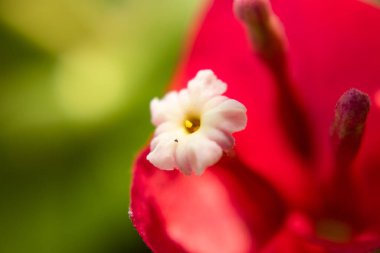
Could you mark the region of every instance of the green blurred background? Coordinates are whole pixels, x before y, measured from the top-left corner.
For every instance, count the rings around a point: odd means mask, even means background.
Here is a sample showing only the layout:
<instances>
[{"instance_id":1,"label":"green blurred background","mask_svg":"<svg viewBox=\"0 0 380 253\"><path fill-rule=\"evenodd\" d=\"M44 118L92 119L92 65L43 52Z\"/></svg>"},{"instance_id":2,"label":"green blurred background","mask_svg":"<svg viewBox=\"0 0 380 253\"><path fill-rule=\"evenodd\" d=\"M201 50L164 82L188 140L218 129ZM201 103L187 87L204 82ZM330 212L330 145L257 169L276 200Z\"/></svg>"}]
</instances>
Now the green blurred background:
<instances>
[{"instance_id":1,"label":"green blurred background","mask_svg":"<svg viewBox=\"0 0 380 253\"><path fill-rule=\"evenodd\" d=\"M0 253L34 252L43 253L89 252L94 253L149 252L133 228L128 217L129 194L131 167L135 154L146 142L153 129L150 123L149 102L152 97L161 96L174 71L189 28L194 22L201 7L201 0L33 0L0 0Z\"/></svg>"}]
</instances>

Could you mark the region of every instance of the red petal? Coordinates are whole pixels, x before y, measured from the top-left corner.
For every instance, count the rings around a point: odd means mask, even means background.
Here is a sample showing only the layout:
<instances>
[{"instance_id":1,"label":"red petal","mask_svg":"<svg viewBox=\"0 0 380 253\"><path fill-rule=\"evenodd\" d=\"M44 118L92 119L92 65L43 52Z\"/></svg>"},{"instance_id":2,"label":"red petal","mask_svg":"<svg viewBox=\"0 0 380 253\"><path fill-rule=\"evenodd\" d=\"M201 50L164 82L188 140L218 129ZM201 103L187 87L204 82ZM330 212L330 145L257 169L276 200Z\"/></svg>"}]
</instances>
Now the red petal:
<instances>
[{"instance_id":1,"label":"red petal","mask_svg":"<svg viewBox=\"0 0 380 253\"><path fill-rule=\"evenodd\" d=\"M209 10L193 45L189 56L175 80L174 87L181 88L185 86L187 81L194 77L199 69L212 69L220 79L229 84L227 95L245 104L248 109L248 125L246 130L236 134L236 150L243 159L268 179L289 201L298 205L312 205L315 201L312 179L309 173L311 169L305 170L298 157L293 153L284 136L277 118L274 85L268 72L262 64L252 53L243 27L233 15L231 0L216 0Z\"/></svg>"},{"instance_id":2,"label":"red petal","mask_svg":"<svg viewBox=\"0 0 380 253\"><path fill-rule=\"evenodd\" d=\"M196 251L219 252L232 248L236 251L251 250L265 243L277 228L282 216L282 208L278 208L279 213L263 212L274 209L265 207L278 205L278 201L267 197L274 192L254 176L250 181L256 182L261 191L246 182L235 170L241 171L241 166L220 165L208 170L202 177L185 177L175 171L165 172L155 169L146 161L144 152L136 164L132 192L131 208L134 224L148 245L154 250L160 252ZM368 118L368 123L357 165L361 170L380 169L379 149L380 105L379 99L380 75L380 34L378 30L380 23L380 10L355 0L322 0L318 1L290 0L286 1L273 1L273 7L284 24L289 41L292 71L296 81L296 85L307 102L313 117L319 144L322 150L321 164L325 165L330 151L328 134L336 101L345 90L354 86L368 93L374 102ZM315 203L310 175L292 152L283 135L276 119L273 83L266 69L250 52L247 40L242 27L233 16L231 0L216 0L209 12L196 39L191 52L175 86L182 87L201 69L210 68L223 80L230 85L227 95L244 103L248 109L248 128L237 135L237 152L253 167L268 178L293 204L302 205ZM380 188L375 186L380 180L377 175L375 182L365 196L367 207L372 203L378 203ZM365 250L370 241L365 244L343 245L341 252L361 252L354 249ZM380 206L376 205L371 217L378 217ZM274 217L280 219L271 224L266 223ZM366 177L367 181L374 178ZM250 195L257 197L252 200Z\"/></svg>"},{"instance_id":3,"label":"red petal","mask_svg":"<svg viewBox=\"0 0 380 253\"><path fill-rule=\"evenodd\" d=\"M311 234L312 230L311 226L308 220L304 219L302 215L297 214L293 214L288 217L286 222L284 222L283 226L273 238L260 253L301 253L305 252L316 253L323 253L310 248L309 251L305 251L304 246L305 241L304 238L300 237L293 231L294 227L302 232L302 234Z\"/></svg>"},{"instance_id":4,"label":"red petal","mask_svg":"<svg viewBox=\"0 0 380 253\"><path fill-rule=\"evenodd\" d=\"M327 242L320 242L316 245L322 246L321 247L326 250L326 252L333 253L365 253L372 252L375 250L380 248L380 240L372 240L370 241L358 241L345 244L338 244Z\"/></svg>"},{"instance_id":5,"label":"red petal","mask_svg":"<svg viewBox=\"0 0 380 253\"><path fill-rule=\"evenodd\" d=\"M380 190L380 136L379 132L380 124L380 76L379 72L380 66L380 9L376 8L361 1L353 0L332 0L314 1L293 0L285 2L274 1L274 7L283 22L286 29L289 41L293 71L300 89L309 102L317 127L324 153L325 162L328 158L330 143L328 134L333 115L333 109L337 100L343 92L350 88L355 87L369 94L372 100L372 106L368 117L362 145L355 164L355 170L362 178L358 185L363 215L372 226L375 221L380 231L380 206L379 202Z\"/></svg>"},{"instance_id":6,"label":"red petal","mask_svg":"<svg viewBox=\"0 0 380 253\"><path fill-rule=\"evenodd\" d=\"M372 150L371 153L366 154L366 160L361 164L365 170L358 166L355 176L357 182L357 186L360 198L360 206L362 210L362 216L366 218L367 223L366 225L370 226L380 232L380 203L379 199L380 193L380 156L378 150ZM362 161L358 161L359 165Z\"/></svg>"},{"instance_id":7,"label":"red petal","mask_svg":"<svg viewBox=\"0 0 380 253\"><path fill-rule=\"evenodd\" d=\"M133 223L144 240L151 249L156 252L250 252L260 247L271 238L281 224L284 211L283 205L275 191L266 183L236 159L225 159L216 166L210 168L201 176L186 176L176 171L162 171L152 166L146 159L147 151L144 151L136 161L132 186L131 201L131 215Z\"/></svg>"},{"instance_id":8,"label":"red petal","mask_svg":"<svg viewBox=\"0 0 380 253\"><path fill-rule=\"evenodd\" d=\"M373 103L367 122L366 132L363 141L359 159L361 161L358 166L363 169L365 165L371 158L374 151L380 154L379 148L380 138L378 131L380 124L380 105L378 101L380 86L380 35L379 31L380 21L380 10L359 0L327 0L315 1L291 0L289 1L273 1L273 7L283 23L289 40L290 58L294 77L299 89L307 101L312 111L314 120L317 127L320 144L324 151L324 159L328 158L330 143L328 132L332 121L335 104L340 95L351 87L355 87L369 94ZM379 162L376 167L380 167Z\"/></svg>"},{"instance_id":9,"label":"red petal","mask_svg":"<svg viewBox=\"0 0 380 253\"><path fill-rule=\"evenodd\" d=\"M354 240L344 243L338 243L321 239L315 236L312 221L307 218L303 215L298 213L291 213L288 217L284 225L260 253L363 253L372 252L375 250L380 248L380 235L363 234L354 238Z\"/></svg>"},{"instance_id":10,"label":"red petal","mask_svg":"<svg viewBox=\"0 0 380 253\"><path fill-rule=\"evenodd\" d=\"M374 102L368 118L368 122L359 159L359 167L363 168L371 158L374 151L379 152L380 135L377 133L380 126L380 34L378 30L380 23L380 10L358 0L328 0L316 1L291 0L287 1L272 1L273 8L284 25L289 42L291 68L295 83L311 112L321 152L318 165L325 167L329 164L331 157L329 133L336 101L344 91L352 87L358 88L368 93ZM273 83L265 68L250 51L247 39L242 27L232 14L232 0L216 0L209 11L192 48L190 55L179 74L180 78L175 84L176 88L184 86L187 80L191 79L199 69L210 68L223 80L229 84L228 95L244 103L248 109L249 127L237 136L237 150L248 163L253 165L264 175L291 201L299 204L315 197L309 195L313 190L304 182L310 182L309 176L292 152L283 135L276 119Z\"/></svg>"}]
</instances>

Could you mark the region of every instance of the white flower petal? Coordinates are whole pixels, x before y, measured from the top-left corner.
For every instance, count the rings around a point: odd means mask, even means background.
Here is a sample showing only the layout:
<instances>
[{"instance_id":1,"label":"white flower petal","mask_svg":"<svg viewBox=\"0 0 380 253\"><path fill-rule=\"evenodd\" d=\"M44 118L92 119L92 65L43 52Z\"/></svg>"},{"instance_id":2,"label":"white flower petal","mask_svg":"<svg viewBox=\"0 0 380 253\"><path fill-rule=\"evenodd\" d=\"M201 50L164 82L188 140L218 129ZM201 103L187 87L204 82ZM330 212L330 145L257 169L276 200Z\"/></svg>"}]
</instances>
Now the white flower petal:
<instances>
[{"instance_id":1,"label":"white flower petal","mask_svg":"<svg viewBox=\"0 0 380 253\"><path fill-rule=\"evenodd\" d=\"M203 108L202 108L204 112L206 112L215 108L230 98L226 97L227 96L214 96L206 102Z\"/></svg>"},{"instance_id":2,"label":"white flower petal","mask_svg":"<svg viewBox=\"0 0 380 253\"><path fill-rule=\"evenodd\" d=\"M155 135L150 144L150 148L152 152L160 142L179 142L179 140L183 140L186 136L186 135L183 131L179 130L175 130L177 131L171 131L158 134L160 135Z\"/></svg>"},{"instance_id":3,"label":"white flower petal","mask_svg":"<svg viewBox=\"0 0 380 253\"><path fill-rule=\"evenodd\" d=\"M214 165L221 157L223 153L222 148L213 141L206 138L201 134L196 134L196 135L189 137L185 143L179 143L176 152L176 160L179 166L179 169L185 174L191 174L192 171L197 175L201 175L207 167Z\"/></svg>"},{"instance_id":4,"label":"white flower petal","mask_svg":"<svg viewBox=\"0 0 380 253\"><path fill-rule=\"evenodd\" d=\"M183 174L187 175L191 175L192 171L191 160L195 159L194 157L194 153L192 149L188 145L182 141L177 147L175 154L175 158L177 163L178 168Z\"/></svg>"},{"instance_id":5,"label":"white flower petal","mask_svg":"<svg viewBox=\"0 0 380 253\"><path fill-rule=\"evenodd\" d=\"M190 97L187 89L182 89L178 94L178 98L180 105L183 109L185 112L188 108L188 105L189 107L192 103L193 102Z\"/></svg>"},{"instance_id":6,"label":"white flower petal","mask_svg":"<svg viewBox=\"0 0 380 253\"><path fill-rule=\"evenodd\" d=\"M161 100L155 98L151 101L150 106L151 113L152 117L152 123L156 126L157 126L162 123L169 120L177 120L183 113L182 108L179 101L177 92L170 92Z\"/></svg>"},{"instance_id":7,"label":"white flower petal","mask_svg":"<svg viewBox=\"0 0 380 253\"><path fill-rule=\"evenodd\" d=\"M164 133L172 133L178 131L178 130L181 126L176 122L171 121L167 121L163 123L159 125L158 125L155 131L154 135L157 136Z\"/></svg>"},{"instance_id":8,"label":"white flower petal","mask_svg":"<svg viewBox=\"0 0 380 253\"><path fill-rule=\"evenodd\" d=\"M237 101L232 99L228 99L218 105L214 108L209 110L203 115L202 119L202 123L210 127L214 127L222 130L226 132L231 133L243 130L246 126L247 122L246 109L244 105Z\"/></svg>"},{"instance_id":9,"label":"white flower petal","mask_svg":"<svg viewBox=\"0 0 380 253\"><path fill-rule=\"evenodd\" d=\"M156 137L152 140L151 145L151 151L148 155L147 158L153 165L162 170L173 170L176 166L175 155L175 151L177 144L175 135L171 134L163 134Z\"/></svg>"},{"instance_id":10,"label":"white flower petal","mask_svg":"<svg viewBox=\"0 0 380 253\"><path fill-rule=\"evenodd\" d=\"M188 89L191 96L193 96L207 100L211 97L223 94L227 89L227 85L216 77L214 73L210 70L202 70L197 73L197 74L195 78L188 82Z\"/></svg>"},{"instance_id":11,"label":"white flower petal","mask_svg":"<svg viewBox=\"0 0 380 253\"><path fill-rule=\"evenodd\" d=\"M212 127L205 127L202 129L202 133L209 139L217 143L224 151L228 151L232 149L235 143L235 141L231 134L223 131L219 129Z\"/></svg>"}]
</instances>

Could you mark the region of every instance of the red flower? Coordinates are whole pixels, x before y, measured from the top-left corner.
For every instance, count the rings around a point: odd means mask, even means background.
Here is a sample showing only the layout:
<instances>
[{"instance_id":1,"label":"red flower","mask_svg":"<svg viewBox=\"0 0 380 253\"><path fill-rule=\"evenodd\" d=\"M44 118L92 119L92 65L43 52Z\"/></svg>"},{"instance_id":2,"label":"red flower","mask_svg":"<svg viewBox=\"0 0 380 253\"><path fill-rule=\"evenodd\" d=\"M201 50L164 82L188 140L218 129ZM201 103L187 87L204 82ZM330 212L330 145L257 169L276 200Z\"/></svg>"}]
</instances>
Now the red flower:
<instances>
[{"instance_id":1,"label":"red flower","mask_svg":"<svg viewBox=\"0 0 380 253\"><path fill-rule=\"evenodd\" d=\"M136 160L131 195L131 219L147 245L156 252L366 252L380 248L380 135L378 131L380 124L380 10L363 2L355 0L328 0L308 1L302 0L272 1L272 7L284 27L288 51L280 63L286 62L285 67L266 55L252 53L250 42L242 24L233 15L231 0L215 0L208 11L190 52L178 74L172 88L181 88L201 69L211 69L224 81L229 84L228 95L241 101L248 109L248 125L246 130L236 134L236 158L226 157L199 177L183 175L177 171L162 171L157 169L146 160L148 150L144 150ZM334 121L334 107L341 94L353 87L369 93L372 103L366 122L361 142L354 144L339 139L340 110L338 106Z\"/></svg>"}]
</instances>

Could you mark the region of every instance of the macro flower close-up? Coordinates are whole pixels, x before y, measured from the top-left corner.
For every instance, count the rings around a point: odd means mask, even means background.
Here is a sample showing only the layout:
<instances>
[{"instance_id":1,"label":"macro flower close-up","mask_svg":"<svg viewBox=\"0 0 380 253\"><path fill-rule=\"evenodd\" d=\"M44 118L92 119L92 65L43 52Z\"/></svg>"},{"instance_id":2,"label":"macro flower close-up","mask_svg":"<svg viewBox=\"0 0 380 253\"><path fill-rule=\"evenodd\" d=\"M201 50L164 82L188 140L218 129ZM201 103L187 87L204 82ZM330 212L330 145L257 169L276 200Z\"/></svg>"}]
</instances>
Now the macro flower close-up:
<instances>
[{"instance_id":1,"label":"macro flower close-up","mask_svg":"<svg viewBox=\"0 0 380 253\"><path fill-rule=\"evenodd\" d=\"M213 72L209 70L201 70L193 80L189 82L188 88L180 91L167 94L163 100L154 99L151 103L152 121L157 127L154 138L151 143L151 153L146 157L150 162L157 167L164 170L172 170L176 168L180 169L184 174L190 174L193 172L199 175L208 167L215 164L221 157L223 152L231 150L234 144L234 140L230 133L244 129L246 125L246 109L241 103L221 95L226 91L226 84L217 79Z\"/></svg>"},{"instance_id":2,"label":"macro flower close-up","mask_svg":"<svg viewBox=\"0 0 380 253\"><path fill-rule=\"evenodd\" d=\"M275 253L358 253L377 252L380 248L380 102L380 9L375 1L343 0L322 0L318 1L298 0L214 0L205 5L202 17L188 36L189 42L166 94L161 98L154 98L150 103L151 120L155 130L146 146L136 157L132 174L130 217L136 229L146 244L153 252L240 253L250 252Z\"/></svg>"}]
</instances>

